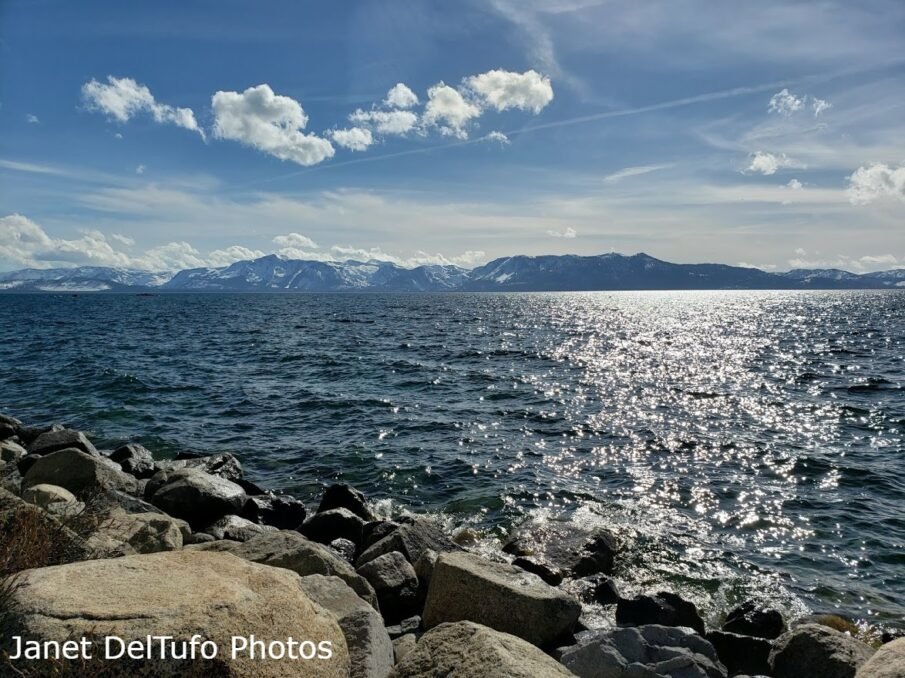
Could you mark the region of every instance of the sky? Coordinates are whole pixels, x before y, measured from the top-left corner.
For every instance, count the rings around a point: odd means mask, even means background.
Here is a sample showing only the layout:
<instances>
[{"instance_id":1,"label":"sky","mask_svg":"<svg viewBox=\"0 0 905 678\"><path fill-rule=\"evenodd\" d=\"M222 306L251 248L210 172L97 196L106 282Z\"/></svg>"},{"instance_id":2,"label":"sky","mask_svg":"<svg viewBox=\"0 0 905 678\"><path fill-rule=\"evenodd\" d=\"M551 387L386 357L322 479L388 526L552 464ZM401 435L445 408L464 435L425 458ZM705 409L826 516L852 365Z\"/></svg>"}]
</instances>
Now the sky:
<instances>
[{"instance_id":1,"label":"sky","mask_svg":"<svg viewBox=\"0 0 905 678\"><path fill-rule=\"evenodd\" d=\"M779 271L802 267L836 267L859 272L905 267L905 4L899 0L761 0L757 3L702 0L365 0L352 2L45 0L0 0L0 270L86 265L168 270L230 263L267 254L319 260L382 259L408 266L446 262L471 267L505 255L643 253L670 261L741 264Z\"/></svg>"}]
</instances>

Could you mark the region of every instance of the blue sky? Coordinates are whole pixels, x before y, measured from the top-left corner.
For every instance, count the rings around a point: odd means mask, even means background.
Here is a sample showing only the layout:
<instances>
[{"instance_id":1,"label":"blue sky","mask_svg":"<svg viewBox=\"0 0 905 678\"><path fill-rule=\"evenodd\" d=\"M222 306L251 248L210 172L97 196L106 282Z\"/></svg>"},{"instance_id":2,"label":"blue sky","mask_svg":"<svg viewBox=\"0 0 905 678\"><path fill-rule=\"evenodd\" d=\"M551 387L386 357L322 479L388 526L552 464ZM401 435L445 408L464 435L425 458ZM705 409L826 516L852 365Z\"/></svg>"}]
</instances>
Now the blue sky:
<instances>
[{"instance_id":1,"label":"blue sky","mask_svg":"<svg viewBox=\"0 0 905 678\"><path fill-rule=\"evenodd\" d=\"M166 269L219 264L267 253L317 259L380 258L404 263L449 262L469 266L510 254L640 252L679 262L721 261L782 270L800 266L834 266L860 271L905 267L905 5L900 0L716 2L712 0L494 0L467 2L396 0L340 3L3 0L0 4L0 269L86 264Z\"/></svg>"}]
</instances>

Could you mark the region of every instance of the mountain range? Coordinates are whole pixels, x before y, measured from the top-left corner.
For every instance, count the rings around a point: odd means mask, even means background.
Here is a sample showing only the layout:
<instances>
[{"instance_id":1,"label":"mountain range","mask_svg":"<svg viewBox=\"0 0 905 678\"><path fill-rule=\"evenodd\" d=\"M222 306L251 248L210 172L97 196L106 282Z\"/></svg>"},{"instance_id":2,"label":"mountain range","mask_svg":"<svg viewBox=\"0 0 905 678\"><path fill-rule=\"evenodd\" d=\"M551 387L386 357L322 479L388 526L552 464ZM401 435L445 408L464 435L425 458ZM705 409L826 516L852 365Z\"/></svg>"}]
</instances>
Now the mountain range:
<instances>
[{"instance_id":1,"label":"mountain range","mask_svg":"<svg viewBox=\"0 0 905 678\"><path fill-rule=\"evenodd\" d=\"M20 270L0 274L0 292L95 292L118 293L167 292L449 292L641 290L802 289L905 289L905 269L859 274L837 269L799 269L775 274L755 268L717 264L679 264L663 261L642 253L629 256L612 253L593 256L564 255L503 257L471 270L452 265L424 265L409 269L384 260L332 262L287 259L272 255L234 263L226 267L185 269L177 272L152 272L106 267L86 267Z\"/></svg>"}]
</instances>

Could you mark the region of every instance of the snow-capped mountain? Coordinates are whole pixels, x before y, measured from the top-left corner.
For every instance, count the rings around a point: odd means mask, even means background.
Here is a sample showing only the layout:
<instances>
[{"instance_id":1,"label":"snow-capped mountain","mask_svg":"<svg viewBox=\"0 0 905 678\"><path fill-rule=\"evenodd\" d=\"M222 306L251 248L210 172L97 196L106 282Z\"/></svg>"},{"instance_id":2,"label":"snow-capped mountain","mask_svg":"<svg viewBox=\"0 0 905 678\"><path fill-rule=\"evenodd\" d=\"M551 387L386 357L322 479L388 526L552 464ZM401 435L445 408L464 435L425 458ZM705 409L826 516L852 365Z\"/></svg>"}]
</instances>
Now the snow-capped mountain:
<instances>
[{"instance_id":1,"label":"snow-capped mountain","mask_svg":"<svg viewBox=\"0 0 905 678\"><path fill-rule=\"evenodd\" d=\"M689 289L874 289L905 288L905 269L863 274L834 269L799 269L784 273L771 273L754 268L716 264L674 264L642 254L627 256L613 253L594 256L516 256L497 259L470 271L453 265L424 265L409 269L386 261L319 261L286 259L273 255L234 263L226 267L186 269L175 273L156 273L117 268L87 267L60 269L28 269L0 274L0 292L413 292L486 291L674 290Z\"/></svg>"}]
</instances>

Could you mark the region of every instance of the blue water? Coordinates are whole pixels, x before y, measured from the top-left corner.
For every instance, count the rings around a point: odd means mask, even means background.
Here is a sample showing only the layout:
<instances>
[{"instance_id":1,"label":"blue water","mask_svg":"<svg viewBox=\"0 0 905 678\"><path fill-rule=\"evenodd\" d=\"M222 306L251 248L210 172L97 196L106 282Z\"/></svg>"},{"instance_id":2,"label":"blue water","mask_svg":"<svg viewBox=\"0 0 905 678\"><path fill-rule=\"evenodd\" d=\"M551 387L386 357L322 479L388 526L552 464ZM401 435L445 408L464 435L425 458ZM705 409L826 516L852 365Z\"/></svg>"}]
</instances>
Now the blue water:
<instances>
[{"instance_id":1,"label":"blue water","mask_svg":"<svg viewBox=\"0 0 905 678\"><path fill-rule=\"evenodd\" d=\"M60 421L91 432L103 446L136 439L163 457L181 450L234 452L260 483L315 501L324 483L340 478L362 488L388 512L410 509L440 514L451 527L467 525L479 548L493 549L511 524L561 521L579 526L608 525L625 542L618 578L625 592L666 588L688 594L713 618L739 598L754 596L782 607L791 615L832 610L875 624L903 624L905 617L905 292L682 292L403 296L344 295L0 296L0 410L40 424Z\"/></svg>"}]
</instances>

